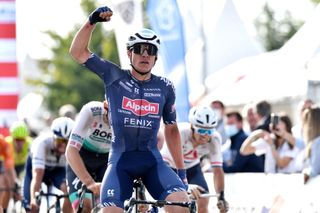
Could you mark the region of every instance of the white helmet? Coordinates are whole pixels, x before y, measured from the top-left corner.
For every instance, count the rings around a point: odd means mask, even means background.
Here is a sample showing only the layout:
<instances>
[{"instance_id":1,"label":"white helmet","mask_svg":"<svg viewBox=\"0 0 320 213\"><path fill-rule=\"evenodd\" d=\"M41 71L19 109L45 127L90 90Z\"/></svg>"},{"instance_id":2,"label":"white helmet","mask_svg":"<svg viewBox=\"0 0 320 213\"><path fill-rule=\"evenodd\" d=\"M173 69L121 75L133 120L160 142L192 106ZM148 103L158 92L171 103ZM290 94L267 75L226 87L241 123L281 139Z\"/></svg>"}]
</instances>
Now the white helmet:
<instances>
[{"instance_id":1,"label":"white helmet","mask_svg":"<svg viewBox=\"0 0 320 213\"><path fill-rule=\"evenodd\" d=\"M51 129L56 137L67 139L69 139L70 135L74 125L74 121L70 118L66 117L59 117L55 119L54 119L51 125Z\"/></svg>"},{"instance_id":2,"label":"white helmet","mask_svg":"<svg viewBox=\"0 0 320 213\"><path fill-rule=\"evenodd\" d=\"M152 44L157 47L157 50L161 49L160 48L160 40L156 34L155 33L155 32L149 29L144 28L129 37L127 43L127 50L128 50L134 45L139 43L143 43Z\"/></svg>"},{"instance_id":3,"label":"white helmet","mask_svg":"<svg viewBox=\"0 0 320 213\"><path fill-rule=\"evenodd\" d=\"M205 106L200 106L196 107L193 107L189 112L189 120L192 125L207 128L214 128L217 126L218 120L216 113L209 107Z\"/></svg>"}]
</instances>

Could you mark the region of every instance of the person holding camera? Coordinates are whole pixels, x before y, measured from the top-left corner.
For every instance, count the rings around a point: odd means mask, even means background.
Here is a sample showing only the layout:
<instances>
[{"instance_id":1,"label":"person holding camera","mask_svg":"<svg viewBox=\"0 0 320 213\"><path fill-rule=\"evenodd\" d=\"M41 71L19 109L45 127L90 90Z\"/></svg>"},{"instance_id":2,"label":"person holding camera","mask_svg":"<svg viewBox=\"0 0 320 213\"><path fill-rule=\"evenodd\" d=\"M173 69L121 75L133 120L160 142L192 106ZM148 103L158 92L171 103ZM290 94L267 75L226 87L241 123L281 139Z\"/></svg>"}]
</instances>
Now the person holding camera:
<instances>
[{"instance_id":1,"label":"person holding camera","mask_svg":"<svg viewBox=\"0 0 320 213\"><path fill-rule=\"evenodd\" d=\"M253 132L244 142L241 147L240 152L243 155L248 155L254 153L258 156L265 154L265 166L264 171L267 173L292 173L299 172L295 165L295 159L299 151L299 150L296 146L296 138L292 134L291 130L292 126L292 123L289 117L283 113L278 114L280 115L272 114L271 118L271 122L269 126L270 134L268 131L260 129Z\"/></svg>"}]
</instances>

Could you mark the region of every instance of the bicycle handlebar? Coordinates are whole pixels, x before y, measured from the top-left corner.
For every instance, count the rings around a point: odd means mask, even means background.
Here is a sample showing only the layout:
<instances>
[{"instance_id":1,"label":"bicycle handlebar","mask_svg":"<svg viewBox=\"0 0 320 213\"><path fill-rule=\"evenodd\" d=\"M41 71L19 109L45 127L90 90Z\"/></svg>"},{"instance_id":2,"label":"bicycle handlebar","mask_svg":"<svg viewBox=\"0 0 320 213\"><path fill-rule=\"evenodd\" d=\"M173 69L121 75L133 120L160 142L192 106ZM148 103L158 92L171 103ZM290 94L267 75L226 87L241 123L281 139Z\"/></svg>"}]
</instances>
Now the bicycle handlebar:
<instances>
[{"instance_id":1,"label":"bicycle handlebar","mask_svg":"<svg viewBox=\"0 0 320 213\"><path fill-rule=\"evenodd\" d=\"M164 200L157 200L153 201L143 200L138 200L134 198L130 198L129 200L125 201L125 211L129 213L130 212L132 211L132 207L135 205L140 204L149 204L155 207L159 207L161 208L165 206L166 205L174 205L189 208L192 213L194 208L196 208L195 203L195 201L187 202L168 201Z\"/></svg>"},{"instance_id":2,"label":"bicycle handlebar","mask_svg":"<svg viewBox=\"0 0 320 213\"><path fill-rule=\"evenodd\" d=\"M44 196L52 196L57 198L57 200L61 200L59 199L67 197L70 195L66 194L60 194L52 193L48 192L50 193L44 193L41 189L40 192L35 192L35 196L37 204L38 205L40 205L41 201L41 197Z\"/></svg>"}]
</instances>

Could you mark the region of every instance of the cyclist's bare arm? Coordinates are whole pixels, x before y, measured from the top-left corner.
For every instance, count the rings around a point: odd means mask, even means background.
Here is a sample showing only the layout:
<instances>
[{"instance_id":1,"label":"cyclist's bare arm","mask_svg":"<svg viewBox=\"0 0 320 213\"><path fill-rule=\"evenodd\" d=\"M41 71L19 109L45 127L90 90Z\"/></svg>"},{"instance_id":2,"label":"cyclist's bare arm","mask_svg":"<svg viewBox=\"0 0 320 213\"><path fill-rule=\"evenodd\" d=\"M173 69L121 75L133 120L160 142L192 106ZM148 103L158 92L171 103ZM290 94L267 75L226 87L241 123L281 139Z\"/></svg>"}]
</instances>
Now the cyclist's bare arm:
<instances>
[{"instance_id":1,"label":"cyclist's bare arm","mask_svg":"<svg viewBox=\"0 0 320 213\"><path fill-rule=\"evenodd\" d=\"M45 170L41 168L34 168L36 169L32 169L32 180L30 185L31 201L32 204L36 204L35 193L40 191L41 187L41 185L43 178Z\"/></svg>"},{"instance_id":2,"label":"cyclist's bare arm","mask_svg":"<svg viewBox=\"0 0 320 213\"><path fill-rule=\"evenodd\" d=\"M177 169L184 169L184 165L183 161L182 150L181 140L179 130L177 124L169 124L171 125L166 125L164 126L164 130L165 140L167 144L167 146L172 156L175 163Z\"/></svg>"},{"instance_id":3,"label":"cyclist's bare arm","mask_svg":"<svg viewBox=\"0 0 320 213\"><path fill-rule=\"evenodd\" d=\"M240 153L243 155L248 155L252 154L256 151L255 147L251 146L252 143L258 139L262 137L263 137L264 131L259 129L252 132L248 138L244 141L240 149Z\"/></svg>"},{"instance_id":4,"label":"cyclist's bare arm","mask_svg":"<svg viewBox=\"0 0 320 213\"><path fill-rule=\"evenodd\" d=\"M213 182L214 180L214 185L216 193L221 193L219 192L224 191L224 173L222 168L220 167L217 167L213 168L213 175L214 173L213 177L214 179Z\"/></svg>"},{"instance_id":5,"label":"cyclist's bare arm","mask_svg":"<svg viewBox=\"0 0 320 213\"><path fill-rule=\"evenodd\" d=\"M100 183L96 183L86 169L82 159L77 148L68 145L67 149L66 150L66 157L70 166L71 166L74 172L84 185L86 185L86 187L96 195L99 195L100 193Z\"/></svg>"},{"instance_id":6,"label":"cyclist's bare arm","mask_svg":"<svg viewBox=\"0 0 320 213\"><path fill-rule=\"evenodd\" d=\"M90 24L88 21L80 28L80 29L76 34L76 35L73 40L69 51L71 56L79 63L82 64L85 62L86 62L90 55L90 52L88 48L89 42L91 37L91 33L93 32L95 26Z\"/></svg>"},{"instance_id":7,"label":"cyclist's bare arm","mask_svg":"<svg viewBox=\"0 0 320 213\"><path fill-rule=\"evenodd\" d=\"M90 55L91 54L88 48L92 32L93 32L95 25L90 24L90 23L88 19L76 34L75 38L74 38L69 51L71 55L77 62L82 64L82 63L86 62ZM109 21L111 16L112 16L112 12L108 11L106 12L101 12L100 17L106 19L104 20Z\"/></svg>"}]
</instances>

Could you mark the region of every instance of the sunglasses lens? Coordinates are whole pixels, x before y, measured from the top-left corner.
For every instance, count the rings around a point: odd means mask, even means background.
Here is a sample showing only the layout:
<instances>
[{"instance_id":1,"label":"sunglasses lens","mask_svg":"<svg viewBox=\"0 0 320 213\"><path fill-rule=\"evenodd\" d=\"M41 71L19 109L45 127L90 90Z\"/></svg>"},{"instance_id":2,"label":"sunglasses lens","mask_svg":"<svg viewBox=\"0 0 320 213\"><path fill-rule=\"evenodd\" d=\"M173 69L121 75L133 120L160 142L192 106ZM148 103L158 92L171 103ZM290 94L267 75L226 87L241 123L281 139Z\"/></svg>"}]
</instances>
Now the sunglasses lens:
<instances>
[{"instance_id":1,"label":"sunglasses lens","mask_svg":"<svg viewBox=\"0 0 320 213\"><path fill-rule=\"evenodd\" d=\"M137 44L133 46L133 52L136 54L142 55L146 49L148 55L153 56L157 54L157 49L154 45L142 44Z\"/></svg>"},{"instance_id":2,"label":"sunglasses lens","mask_svg":"<svg viewBox=\"0 0 320 213\"><path fill-rule=\"evenodd\" d=\"M59 144L67 144L68 142L69 141L63 138L56 138L55 141Z\"/></svg>"},{"instance_id":3,"label":"sunglasses lens","mask_svg":"<svg viewBox=\"0 0 320 213\"><path fill-rule=\"evenodd\" d=\"M213 129L209 129L195 128L197 133L201 135L207 135L205 134L209 135L212 135L213 133Z\"/></svg>"}]
</instances>

